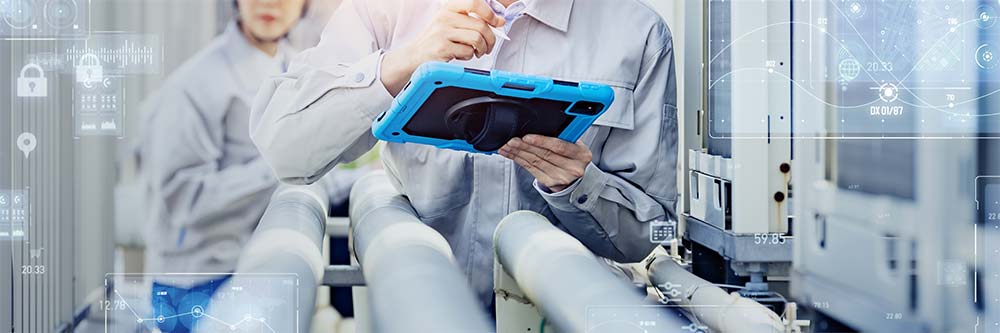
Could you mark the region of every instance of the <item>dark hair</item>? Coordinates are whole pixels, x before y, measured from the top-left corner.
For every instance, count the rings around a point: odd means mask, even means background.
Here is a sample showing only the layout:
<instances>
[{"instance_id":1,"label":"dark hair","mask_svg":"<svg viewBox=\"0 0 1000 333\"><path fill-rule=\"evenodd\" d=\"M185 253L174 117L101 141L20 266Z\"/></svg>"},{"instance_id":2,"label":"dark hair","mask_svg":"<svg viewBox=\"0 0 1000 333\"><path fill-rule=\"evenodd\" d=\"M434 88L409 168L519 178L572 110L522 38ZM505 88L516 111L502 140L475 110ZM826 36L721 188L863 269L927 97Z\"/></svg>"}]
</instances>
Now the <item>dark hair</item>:
<instances>
[{"instance_id":1,"label":"dark hair","mask_svg":"<svg viewBox=\"0 0 1000 333\"><path fill-rule=\"evenodd\" d=\"M308 12L308 11L310 0L305 0L303 6L300 18L304 18ZM238 0L233 0L233 7L236 11L237 18L239 15L239 9Z\"/></svg>"}]
</instances>

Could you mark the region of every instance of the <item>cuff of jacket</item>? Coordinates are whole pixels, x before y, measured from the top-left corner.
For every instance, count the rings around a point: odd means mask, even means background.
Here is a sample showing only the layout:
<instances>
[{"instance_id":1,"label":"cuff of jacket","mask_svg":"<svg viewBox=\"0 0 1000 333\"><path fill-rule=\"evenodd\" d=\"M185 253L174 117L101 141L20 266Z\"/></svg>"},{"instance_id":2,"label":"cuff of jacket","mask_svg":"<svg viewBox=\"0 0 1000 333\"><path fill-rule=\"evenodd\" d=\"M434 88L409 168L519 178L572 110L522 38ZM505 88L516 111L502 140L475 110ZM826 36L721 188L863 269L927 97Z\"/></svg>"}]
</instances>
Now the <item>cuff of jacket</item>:
<instances>
[{"instance_id":1,"label":"cuff of jacket","mask_svg":"<svg viewBox=\"0 0 1000 333\"><path fill-rule=\"evenodd\" d=\"M591 162L586 168L583 176L568 187L559 192L551 193L544 188L536 179L534 183L535 188L552 208L559 210L569 212L576 211L591 211L596 205L601 192L608 182L608 175Z\"/></svg>"}]
</instances>

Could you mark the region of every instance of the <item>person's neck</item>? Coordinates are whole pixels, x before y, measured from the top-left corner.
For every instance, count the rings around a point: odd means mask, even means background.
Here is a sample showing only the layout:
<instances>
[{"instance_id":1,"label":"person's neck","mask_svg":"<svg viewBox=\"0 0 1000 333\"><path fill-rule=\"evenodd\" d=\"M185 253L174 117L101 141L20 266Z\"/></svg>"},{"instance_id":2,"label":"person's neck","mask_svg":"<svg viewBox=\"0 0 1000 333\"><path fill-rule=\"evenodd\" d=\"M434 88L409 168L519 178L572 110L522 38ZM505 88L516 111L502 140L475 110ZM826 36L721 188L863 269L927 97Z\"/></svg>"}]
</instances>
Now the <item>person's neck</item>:
<instances>
[{"instance_id":1,"label":"person's neck","mask_svg":"<svg viewBox=\"0 0 1000 333\"><path fill-rule=\"evenodd\" d=\"M253 35L246 27L241 27L241 31L244 37L250 44L270 57L274 57L276 55L278 47L278 42L266 41L261 40Z\"/></svg>"},{"instance_id":2,"label":"person's neck","mask_svg":"<svg viewBox=\"0 0 1000 333\"><path fill-rule=\"evenodd\" d=\"M503 5L503 6L508 7L515 2L519 0L496 0Z\"/></svg>"}]
</instances>

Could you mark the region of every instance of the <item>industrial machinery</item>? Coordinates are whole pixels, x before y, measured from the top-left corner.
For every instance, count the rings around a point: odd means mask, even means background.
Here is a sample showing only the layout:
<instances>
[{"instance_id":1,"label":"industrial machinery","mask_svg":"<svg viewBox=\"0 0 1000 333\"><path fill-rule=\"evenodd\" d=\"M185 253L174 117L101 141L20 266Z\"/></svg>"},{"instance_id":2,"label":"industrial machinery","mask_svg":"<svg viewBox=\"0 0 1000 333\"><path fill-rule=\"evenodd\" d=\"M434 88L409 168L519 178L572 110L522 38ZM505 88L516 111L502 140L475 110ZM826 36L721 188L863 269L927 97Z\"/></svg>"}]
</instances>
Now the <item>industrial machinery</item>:
<instances>
[{"instance_id":1,"label":"industrial machinery","mask_svg":"<svg viewBox=\"0 0 1000 333\"><path fill-rule=\"evenodd\" d=\"M815 110L794 115L807 125L797 127L795 137L826 139L797 141L794 151L797 226L791 296L815 311L816 331L939 332L961 331L984 332L996 330L998 279L982 274L983 267L995 266L1000 258L983 250L984 224L977 221L976 186L986 167L996 162L990 151L978 149L979 141L962 139L995 137L997 118L990 115L996 104L983 84L992 75L977 65L976 49L987 43L981 15L992 15L985 2L932 1L920 4L849 2L822 2L794 9L791 14L813 24L794 27L793 34L823 41L793 51L793 59L813 59L793 64L795 72L816 76L824 74L813 67L821 64L839 78L794 90L792 97L795 110ZM853 64L861 65L860 75L853 70Z\"/></svg>"},{"instance_id":2,"label":"industrial machinery","mask_svg":"<svg viewBox=\"0 0 1000 333\"><path fill-rule=\"evenodd\" d=\"M992 138L996 136L996 76L984 51L996 44L996 3L980 1L708 1L686 8L685 40L701 40L701 50L687 46L685 66L685 109L698 115L685 123L687 155L681 236L694 274L717 284L733 285L742 294L788 315L776 299L793 301L792 309L811 321L809 329L816 332L904 332L993 331L1000 315L994 266L999 262L990 217L989 185L997 171ZM689 78L701 72L700 80Z\"/></svg>"},{"instance_id":3,"label":"industrial machinery","mask_svg":"<svg viewBox=\"0 0 1000 333\"><path fill-rule=\"evenodd\" d=\"M788 21L792 1L706 1L698 5L686 6L686 29L684 109L688 111L684 132L685 150L679 172L683 178L681 233L684 247L690 251L691 272L713 283L740 286L739 293L763 302L779 313L783 311L796 232L793 204L792 104L787 97L791 83L786 80L767 80L769 75L791 76L792 68L791 44L777 42L760 44L760 40L788 40L792 30L789 25L768 26L773 22ZM758 31L752 36L758 43L742 43L738 40L749 31Z\"/></svg>"}]
</instances>

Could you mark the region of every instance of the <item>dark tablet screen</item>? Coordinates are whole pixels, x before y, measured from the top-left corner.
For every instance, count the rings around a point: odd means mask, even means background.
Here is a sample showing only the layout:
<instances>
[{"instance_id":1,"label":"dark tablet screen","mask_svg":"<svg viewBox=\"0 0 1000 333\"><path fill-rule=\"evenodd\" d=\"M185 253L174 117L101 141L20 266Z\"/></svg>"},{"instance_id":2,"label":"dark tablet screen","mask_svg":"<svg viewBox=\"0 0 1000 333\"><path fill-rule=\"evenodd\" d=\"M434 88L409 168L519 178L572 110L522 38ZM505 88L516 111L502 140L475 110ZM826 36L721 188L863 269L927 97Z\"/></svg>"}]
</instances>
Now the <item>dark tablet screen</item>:
<instances>
[{"instance_id":1,"label":"dark tablet screen","mask_svg":"<svg viewBox=\"0 0 1000 333\"><path fill-rule=\"evenodd\" d=\"M449 130L445 120L445 114L449 108L455 104L470 98L494 95L490 92L453 87L443 87L435 90L403 128L410 135L420 136L448 140L457 139ZM572 103L570 102L545 99L524 99L512 97L507 97L520 101L537 113L538 118L527 125L525 132L553 137L557 137L576 117L565 113Z\"/></svg>"}]
</instances>

